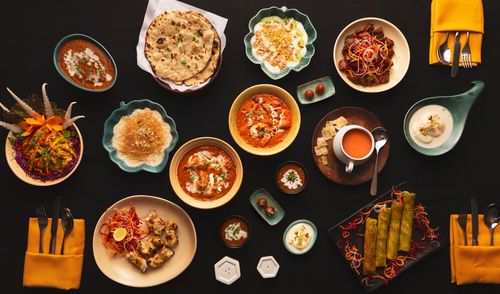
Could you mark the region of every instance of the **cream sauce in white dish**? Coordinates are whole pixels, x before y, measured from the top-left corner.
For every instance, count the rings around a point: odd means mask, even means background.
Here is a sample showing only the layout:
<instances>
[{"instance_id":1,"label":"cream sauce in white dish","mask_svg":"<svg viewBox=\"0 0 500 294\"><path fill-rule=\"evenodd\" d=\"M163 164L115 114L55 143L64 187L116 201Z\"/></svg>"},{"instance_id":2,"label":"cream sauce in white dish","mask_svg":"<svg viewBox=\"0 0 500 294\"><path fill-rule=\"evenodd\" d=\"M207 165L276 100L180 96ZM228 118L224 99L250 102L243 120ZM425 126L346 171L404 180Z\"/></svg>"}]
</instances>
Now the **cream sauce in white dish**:
<instances>
[{"instance_id":1,"label":"cream sauce in white dish","mask_svg":"<svg viewBox=\"0 0 500 294\"><path fill-rule=\"evenodd\" d=\"M314 230L309 224L305 223L298 223L289 229L285 237L286 242L289 246L290 249L299 252L305 249L311 242L314 236Z\"/></svg>"},{"instance_id":2,"label":"cream sauce in white dish","mask_svg":"<svg viewBox=\"0 0 500 294\"><path fill-rule=\"evenodd\" d=\"M419 146L426 148L435 148L447 141L451 134L453 127L453 119L451 114L448 109L440 105L433 104L424 106L419 109L411 116L409 124L409 132L412 139Z\"/></svg>"}]
</instances>

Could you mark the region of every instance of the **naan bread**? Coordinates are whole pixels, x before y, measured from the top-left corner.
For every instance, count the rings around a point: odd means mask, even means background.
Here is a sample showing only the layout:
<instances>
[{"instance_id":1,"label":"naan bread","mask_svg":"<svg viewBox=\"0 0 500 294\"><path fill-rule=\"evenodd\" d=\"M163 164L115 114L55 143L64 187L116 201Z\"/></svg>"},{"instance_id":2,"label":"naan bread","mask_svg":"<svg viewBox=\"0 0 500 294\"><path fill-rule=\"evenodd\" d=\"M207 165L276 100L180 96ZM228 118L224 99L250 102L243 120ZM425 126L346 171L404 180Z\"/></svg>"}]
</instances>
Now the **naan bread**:
<instances>
[{"instance_id":1,"label":"naan bread","mask_svg":"<svg viewBox=\"0 0 500 294\"><path fill-rule=\"evenodd\" d=\"M192 11L177 11L173 10L162 13L153 20L148 29L146 35L145 55L151 65L153 70L157 76L175 82L181 82L194 76L202 71L207 65L212 56L212 50L215 34L209 21L199 13Z\"/></svg>"},{"instance_id":2,"label":"naan bread","mask_svg":"<svg viewBox=\"0 0 500 294\"><path fill-rule=\"evenodd\" d=\"M204 83L207 80L213 75L217 67L219 62L220 52L220 39L215 29L213 29L214 35L214 39L212 49L212 54L210 59L208 63L204 69L193 77L184 81L184 84L188 86Z\"/></svg>"}]
</instances>

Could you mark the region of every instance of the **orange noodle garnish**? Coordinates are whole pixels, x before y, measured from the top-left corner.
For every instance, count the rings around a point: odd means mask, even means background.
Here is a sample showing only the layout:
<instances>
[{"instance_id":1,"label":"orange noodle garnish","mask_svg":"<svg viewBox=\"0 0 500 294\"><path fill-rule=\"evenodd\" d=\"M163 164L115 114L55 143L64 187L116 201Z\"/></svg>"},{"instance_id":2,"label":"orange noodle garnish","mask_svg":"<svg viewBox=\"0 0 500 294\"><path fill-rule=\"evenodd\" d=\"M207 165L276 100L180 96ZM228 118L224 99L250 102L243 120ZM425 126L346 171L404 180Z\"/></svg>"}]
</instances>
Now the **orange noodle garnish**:
<instances>
[{"instance_id":1,"label":"orange noodle garnish","mask_svg":"<svg viewBox=\"0 0 500 294\"><path fill-rule=\"evenodd\" d=\"M124 256L128 253L136 251L139 245L139 241L147 237L150 233L150 230L141 228L143 221L138 215L135 208L130 203L130 208L115 209L115 211L100 228L102 239L104 246L110 250L112 257L118 254ZM119 228L124 228L127 232L126 237L120 241L116 241L113 236L114 231Z\"/></svg>"},{"instance_id":2,"label":"orange noodle garnish","mask_svg":"<svg viewBox=\"0 0 500 294\"><path fill-rule=\"evenodd\" d=\"M344 42L344 46L342 52L344 58L339 65L340 68L353 83L366 86L373 86L383 83L387 83L389 79L387 71L393 66L392 58L394 54L393 46L395 42L384 36L382 28L375 29L370 23L364 27L360 28L354 33L347 36Z\"/></svg>"},{"instance_id":3,"label":"orange noodle garnish","mask_svg":"<svg viewBox=\"0 0 500 294\"><path fill-rule=\"evenodd\" d=\"M376 275L369 275L363 278L362 282L368 285L376 278L382 280L386 283L395 278L401 268L404 267L408 260L417 260L420 252L427 252L430 247L440 247L438 228L431 228L425 207L421 204L414 206L414 228L422 233L422 238L418 242L412 241L410 250L407 255L402 255L393 260L387 260L387 264L383 271ZM379 213L385 207L389 207L393 201L399 201L404 203L403 192L393 187L390 195L390 199L378 202L361 211L357 214L348 222L343 225L338 225L342 229L341 233L342 237L337 243L338 248L343 249L344 255L352 268L360 275L359 268L362 264L363 256L359 253L357 247L351 243L351 237L356 236L363 236L362 232L362 226L365 222L368 216Z\"/></svg>"}]
</instances>

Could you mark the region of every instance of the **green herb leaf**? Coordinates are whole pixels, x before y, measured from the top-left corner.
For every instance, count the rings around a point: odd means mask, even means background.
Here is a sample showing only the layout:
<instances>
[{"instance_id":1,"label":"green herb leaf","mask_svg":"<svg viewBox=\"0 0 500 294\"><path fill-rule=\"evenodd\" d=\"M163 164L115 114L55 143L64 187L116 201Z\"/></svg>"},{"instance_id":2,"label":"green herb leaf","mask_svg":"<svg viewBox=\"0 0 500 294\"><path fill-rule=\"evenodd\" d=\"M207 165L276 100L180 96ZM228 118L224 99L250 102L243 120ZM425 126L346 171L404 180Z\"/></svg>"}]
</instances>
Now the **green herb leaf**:
<instances>
[{"instance_id":1,"label":"green herb leaf","mask_svg":"<svg viewBox=\"0 0 500 294\"><path fill-rule=\"evenodd\" d=\"M291 172L287 177L287 180L293 182L297 180L297 174L295 172Z\"/></svg>"}]
</instances>

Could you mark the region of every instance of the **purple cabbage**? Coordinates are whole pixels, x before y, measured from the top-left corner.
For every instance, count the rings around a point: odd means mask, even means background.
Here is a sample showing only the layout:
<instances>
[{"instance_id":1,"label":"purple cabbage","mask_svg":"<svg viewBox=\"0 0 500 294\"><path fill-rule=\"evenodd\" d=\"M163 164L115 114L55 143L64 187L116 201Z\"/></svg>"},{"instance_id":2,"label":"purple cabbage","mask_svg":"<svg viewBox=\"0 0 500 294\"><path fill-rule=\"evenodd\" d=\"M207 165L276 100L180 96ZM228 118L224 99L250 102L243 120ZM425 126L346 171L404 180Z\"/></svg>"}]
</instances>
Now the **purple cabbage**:
<instances>
[{"instance_id":1,"label":"purple cabbage","mask_svg":"<svg viewBox=\"0 0 500 294\"><path fill-rule=\"evenodd\" d=\"M78 161L81 155L81 147L80 140L75 128L71 127L67 129L75 134L69 137L72 142L74 150L77 157L72 160L64 169L62 172L54 172L50 174L45 176L39 175L29 170L29 165L27 160L23 156L22 149L18 148L22 146L23 139L18 137L12 146L15 152L15 159L19 166L23 169L27 176L31 178L45 182L50 181L54 181L63 177L67 175L75 168Z\"/></svg>"}]
</instances>

